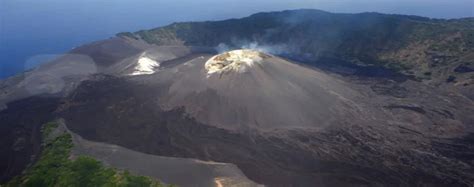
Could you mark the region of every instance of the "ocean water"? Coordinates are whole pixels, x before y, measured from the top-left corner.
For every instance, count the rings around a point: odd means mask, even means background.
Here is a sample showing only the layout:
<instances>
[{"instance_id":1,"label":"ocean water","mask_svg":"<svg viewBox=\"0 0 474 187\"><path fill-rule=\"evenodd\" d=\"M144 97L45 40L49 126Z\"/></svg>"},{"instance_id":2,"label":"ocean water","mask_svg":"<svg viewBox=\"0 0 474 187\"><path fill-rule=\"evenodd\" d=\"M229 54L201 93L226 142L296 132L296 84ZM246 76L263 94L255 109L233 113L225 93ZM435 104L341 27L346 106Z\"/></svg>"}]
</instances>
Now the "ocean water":
<instances>
[{"instance_id":1,"label":"ocean water","mask_svg":"<svg viewBox=\"0 0 474 187\"><path fill-rule=\"evenodd\" d=\"M0 0L0 79L4 78L25 70L72 49L77 46L94 41L114 36L118 32L148 29L169 24L173 22L186 21L218 20L220 19L244 17L256 12L306 8L314 8L337 12L352 12L375 11L389 13L412 14L434 17L442 17L447 18L472 16L474 5L471 0L430 1L422 0L356 0L352 1L300 0L206 0L72 0Z\"/></svg>"}]
</instances>

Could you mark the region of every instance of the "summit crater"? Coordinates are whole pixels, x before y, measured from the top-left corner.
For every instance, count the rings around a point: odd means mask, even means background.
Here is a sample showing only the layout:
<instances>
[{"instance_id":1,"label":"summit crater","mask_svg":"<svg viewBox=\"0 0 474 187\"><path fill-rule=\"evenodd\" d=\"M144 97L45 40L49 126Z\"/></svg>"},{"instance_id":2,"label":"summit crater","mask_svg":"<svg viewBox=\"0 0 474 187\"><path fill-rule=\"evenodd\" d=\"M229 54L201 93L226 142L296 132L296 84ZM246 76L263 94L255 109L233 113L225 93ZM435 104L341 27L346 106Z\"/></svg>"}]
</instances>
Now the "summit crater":
<instances>
[{"instance_id":1,"label":"summit crater","mask_svg":"<svg viewBox=\"0 0 474 187\"><path fill-rule=\"evenodd\" d=\"M270 57L270 55L264 53L259 51L248 49L239 49L237 50L227 51L216 55L210 58L205 64L205 68L208 74L227 72L231 71L240 73L245 72L247 68L250 68L257 64L259 64L265 59Z\"/></svg>"}]
</instances>

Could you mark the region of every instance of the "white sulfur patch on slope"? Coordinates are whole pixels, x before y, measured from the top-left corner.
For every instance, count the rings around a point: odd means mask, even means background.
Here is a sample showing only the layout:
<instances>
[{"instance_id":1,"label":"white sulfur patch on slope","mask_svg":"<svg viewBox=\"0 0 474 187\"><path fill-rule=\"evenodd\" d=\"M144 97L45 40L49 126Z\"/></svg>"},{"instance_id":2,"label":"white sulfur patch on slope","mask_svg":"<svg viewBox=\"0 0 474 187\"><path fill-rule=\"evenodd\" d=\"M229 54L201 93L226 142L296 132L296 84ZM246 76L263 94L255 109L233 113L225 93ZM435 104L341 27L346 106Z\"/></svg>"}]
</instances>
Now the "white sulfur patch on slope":
<instances>
[{"instance_id":1,"label":"white sulfur patch on slope","mask_svg":"<svg viewBox=\"0 0 474 187\"><path fill-rule=\"evenodd\" d=\"M138 61L136 66L135 67L134 72L128 75L137 75L152 74L156 72L156 70L154 70L160 66L160 63L154 60L147 57L140 57L140 59Z\"/></svg>"}]
</instances>

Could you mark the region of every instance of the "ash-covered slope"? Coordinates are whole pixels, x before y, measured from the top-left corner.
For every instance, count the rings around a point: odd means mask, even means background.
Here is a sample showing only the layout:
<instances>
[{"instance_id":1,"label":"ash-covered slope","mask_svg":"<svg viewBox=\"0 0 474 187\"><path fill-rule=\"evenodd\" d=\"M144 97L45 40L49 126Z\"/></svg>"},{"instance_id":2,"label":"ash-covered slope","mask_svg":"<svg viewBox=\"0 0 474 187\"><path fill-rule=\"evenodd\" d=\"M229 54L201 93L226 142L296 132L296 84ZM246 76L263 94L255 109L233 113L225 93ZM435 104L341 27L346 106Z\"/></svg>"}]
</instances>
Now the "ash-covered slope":
<instances>
[{"instance_id":1,"label":"ash-covered slope","mask_svg":"<svg viewBox=\"0 0 474 187\"><path fill-rule=\"evenodd\" d=\"M183 46L165 47L152 46L142 42L118 38L113 38L96 42L79 47L53 60L34 69L0 81L0 140L1 144L0 153L0 183L3 183L20 174L28 166L34 162L39 154L40 148L41 125L58 117L55 113L61 100L75 90L80 83L95 74L110 74L118 76L129 76L136 71L141 56L152 59L158 62L163 62L162 67L168 67L168 60L178 58L191 53L194 49Z\"/></svg>"},{"instance_id":2,"label":"ash-covered slope","mask_svg":"<svg viewBox=\"0 0 474 187\"><path fill-rule=\"evenodd\" d=\"M215 56L203 53L191 53L164 63L169 65L152 74L146 75L114 77L101 75L83 82L74 93L64 100L58 111L70 129L87 139L112 143L146 153L167 156L194 158L236 164L248 178L258 183L273 186L307 186L388 185L439 184L468 185L474 181L469 155L474 150L468 143L458 141L458 137L468 136L472 132L473 112L472 101L454 93L444 93L414 81L398 83L392 81L359 83L286 61L278 57L254 51L243 50L224 53Z\"/></svg>"},{"instance_id":3,"label":"ash-covered slope","mask_svg":"<svg viewBox=\"0 0 474 187\"><path fill-rule=\"evenodd\" d=\"M89 140L115 144L137 151L162 156L189 158L235 164L253 182L270 186L318 186L387 185L403 186L422 185L444 185L469 186L474 183L473 146L474 105L472 99L472 73L469 62L472 56L472 19L436 20L418 17L376 14L335 14L312 10L300 10L257 14L246 18L212 22L179 23L156 29L134 33L122 33L118 37L82 46L48 64L0 83L0 120L1 126L0 167L2 182L20 173L39 151L38 136L41 123L57 118L64 118L68 127L77 134ZM414 74L417 79L387 75L387 71L378 71L378 64L408 75ZM215 54L216 45L219 52L226 48L254 48L262 51L237 50ZM128 169L138 171L144 169L137 165ZM324 69L313 69L298 62ZM445 82L450 75L457 76ZM296 61L291 63L282 56Z\"/></svg>"},{"instance_id":4,"label":"ash-covered slope","mask_svg":"<svg viewBox=\"0 0 474 187\"><path fill-rule=\"evenodd\" d=\"M234 50L213 57L207 61L200 59L178 67L174 70L164 71L149 78L150 84L169 85L168 90L159 96L160 105L163 109L168 110L184 107L185 111L200 122L227 129L287 129L302 128L319 129L331 125L343 124L348 122L363 123L367 119L374 118L373 113L369 112L357 103L363 97L361 93L352 89L345 83L321 72L306 68L274 56L251 50ZM364 117L359 117L365 113Z\"/></svg>"},{"instance_id":5,"label":"ash-covered slope","mask_svg":"<svg viewBox=\"0 0 474 187\"><path fill-rule=\"evenodd\" d=\"M95 42L87 45L81 46L53 60L34 69L19 74L0 81L0 151L0 183L3 183L22 173L22 171L36 159L39 154L41 141L40 134L41 125L55 118L54 113L61 99L75 89L78 84L92 74L100 73L112 63L116 63L147 48L146 44L136 41L128 40L117 38L112 38L106 40Z\"/></svg>"}]
</instances>

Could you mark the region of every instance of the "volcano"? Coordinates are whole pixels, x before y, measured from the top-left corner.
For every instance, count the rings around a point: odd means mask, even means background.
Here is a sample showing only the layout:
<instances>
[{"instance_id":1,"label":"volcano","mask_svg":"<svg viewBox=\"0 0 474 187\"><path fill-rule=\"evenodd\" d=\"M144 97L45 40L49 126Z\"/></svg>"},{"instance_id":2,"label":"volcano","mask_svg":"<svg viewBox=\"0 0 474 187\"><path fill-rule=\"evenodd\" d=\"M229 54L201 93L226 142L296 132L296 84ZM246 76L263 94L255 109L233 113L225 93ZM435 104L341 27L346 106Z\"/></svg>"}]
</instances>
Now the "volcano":
<instances>
[{"instance_id":1,"label":"volcano","mask_svg":"<svg viewBox=\"0 0 474 187\"><path fill-rule=\"evenodd\" d=\"M48 121L57 120L74 136L74 154L89 155L113 167L152 177L165 183L183 186L389 186L443 185L468 186L474 183L473 146L474 103L472 99L472 72L465 68L461 71L456 67L469 67L474 48L469 44L470 20L432 20L420 17L376 14L335 14L314 10L298 10L255 14L247 18L210 22L176 23L168 26L134 33L122 33L112 38L79 47L65 55L35 69L2 81L0 86L1 156L2 181L17 175L40 154L40 125ZM429 36L419 31L434 30ZM433 41L437 41L436 48L430 47Z\"/></svg>"},{"instance_id":2,"label":"volcano","mask_svg":"<svg viewBox=\"0 0 474 187\"><path fill-rule=\"evenodd\" d=\"M460 169L453 159L448 166L443 158L424 155L431 150L431 138L425 136L448 137L461 133L467 121L472 120L472 116L464 115L471 110L469 105L453 105L442 99L434 100L424 94L419 95L405 92L402 101L391 95L381 95L379 90L393 83L386 82L377 89L372 89L365 84L355 83L351 80L256 50L240 49L214 54L186 47L150 48L146 53L160 65L155 73L139 76L130 76L124 71L124 76L98 75L82 83L61 105L59 113L71 130L91 140L103 141L128 147L141 152L165 156L191 158L236 164L248 178L258 184L274 186L295 186L365 184L410 184L421 179L413 177L413 173L431 173L431 169L420 167L427 162L440 166L452 168L450 176L469 176L468 170ZM119 63L121 67L131 67L143 57L138 56ZM449 109L458 119L441 117L434 114ZM397 164L401 158L407 158L416 169L410 169ZM446 124L433 130L433 118ZM421 86L417 83L408 81L404 87L410 88ZM436 176L427 175L424 181L437 181ZM155 57L172 56L177 56L169 60L161 60ZM430 88L418 89L424 93L430 93ZM421 155L425 161L417 160ZM439 94L438 98L447 98Z\"/></svg>"},{"instance_id":3,"label":"volcano","mask_svg":"<svg viewBox=\"0 0 474 187\"><path fill-rule=\"evenodd\" d=\"M364 97L362 93L351 88L343 81L327 75L321 72L295 64L275 56L252 50L234 50L211 57L207 62L202 57L171 69L164 70L152 78L154 82L149 84L170 85L162 89L168 91L160 94L159 99L161 108L168 110L184 107L185 112L200 122L221 128L235 130L250 130L254 129L263 130L310 128L314 130L324 128L331 124L342 123L346 120L354 122L359 121L364 109L356 103Z\"/></svg>"}]
</instances>

